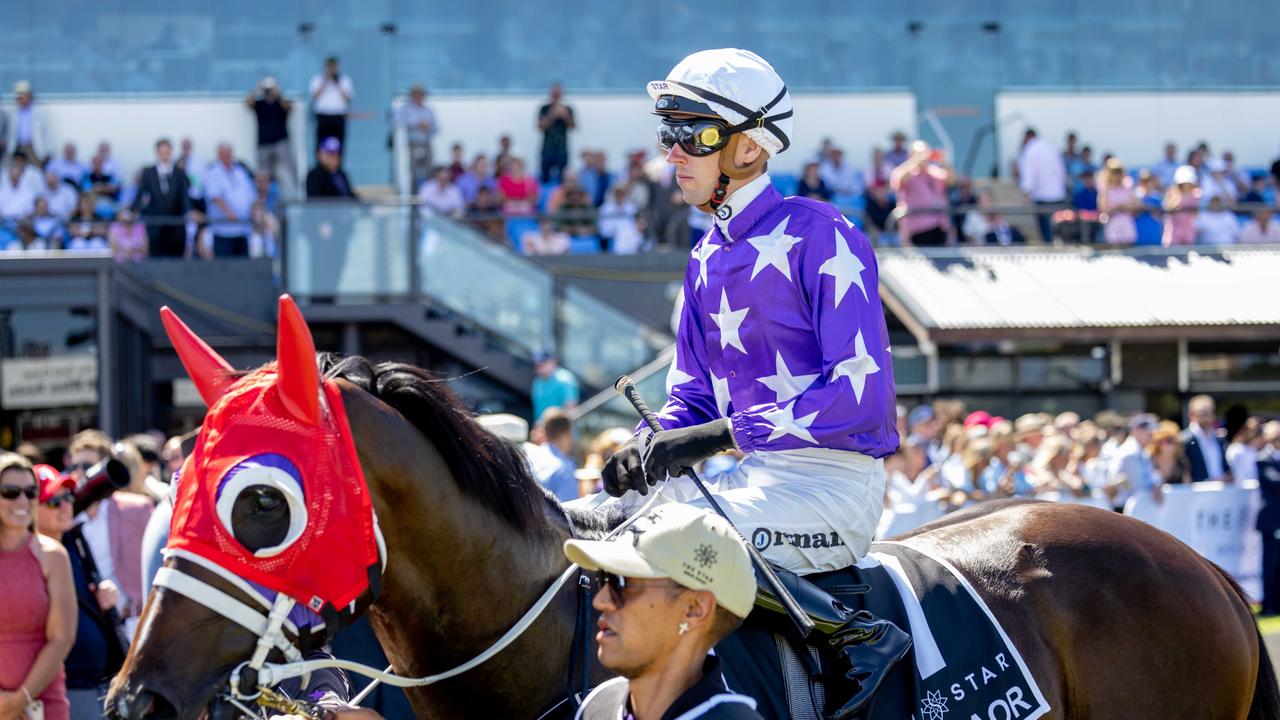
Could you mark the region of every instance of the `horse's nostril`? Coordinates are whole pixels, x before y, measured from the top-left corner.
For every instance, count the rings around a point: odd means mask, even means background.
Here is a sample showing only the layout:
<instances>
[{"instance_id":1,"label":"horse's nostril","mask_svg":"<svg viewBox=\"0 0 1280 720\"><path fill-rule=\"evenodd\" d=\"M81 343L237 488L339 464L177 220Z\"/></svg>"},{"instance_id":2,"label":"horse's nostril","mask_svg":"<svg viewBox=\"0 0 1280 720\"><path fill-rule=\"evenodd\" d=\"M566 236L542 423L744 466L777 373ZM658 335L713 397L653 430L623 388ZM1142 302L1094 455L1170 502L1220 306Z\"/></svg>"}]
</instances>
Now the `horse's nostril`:
<instances>
[{"instance_id":1,"label":"horse's nostril","mask_svg":"<svg viewBox=\"0 0 1280 720\"><path fill-rule=\"evenodd\" d=\"M166 699L162 695L148 691L141 691L134 695L120 695L115 702L107 708L109 716L114 720L172 720L178 716L175 706Z\"/></svg>"}]
</instances>

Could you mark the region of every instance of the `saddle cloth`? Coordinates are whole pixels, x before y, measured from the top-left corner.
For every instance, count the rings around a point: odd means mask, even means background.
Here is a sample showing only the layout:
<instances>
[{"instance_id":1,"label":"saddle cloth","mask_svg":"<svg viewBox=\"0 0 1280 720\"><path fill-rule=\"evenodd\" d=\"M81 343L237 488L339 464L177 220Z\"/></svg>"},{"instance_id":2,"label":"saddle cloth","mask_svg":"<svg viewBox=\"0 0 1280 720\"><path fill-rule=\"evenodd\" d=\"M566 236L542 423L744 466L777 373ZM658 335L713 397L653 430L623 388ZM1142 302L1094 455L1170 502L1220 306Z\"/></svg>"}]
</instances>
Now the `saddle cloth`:
<instances>
[{"instance_id":1,"label":"saddle cloth","mask_svg":"<svg viewBox=\"0 0 1280 720\"><path fill-rule=\"evenodd\" d=\"M980 596L948 561L897 542L881 542L855 567L807 577L852 608L868 610L910 632L914 640L911 652L886 676L867 720L1036 720L1050 709L1021 656ZM729 688L756 697L759 712L767 718L824 718L824 696L831 697L818 683L811 681L800 648L754 626L749 622L718 646ZM805 655L813 656L813 648L803 648ZM821 653L824 667L830 659Z\"/></svg>"}]
</instances>

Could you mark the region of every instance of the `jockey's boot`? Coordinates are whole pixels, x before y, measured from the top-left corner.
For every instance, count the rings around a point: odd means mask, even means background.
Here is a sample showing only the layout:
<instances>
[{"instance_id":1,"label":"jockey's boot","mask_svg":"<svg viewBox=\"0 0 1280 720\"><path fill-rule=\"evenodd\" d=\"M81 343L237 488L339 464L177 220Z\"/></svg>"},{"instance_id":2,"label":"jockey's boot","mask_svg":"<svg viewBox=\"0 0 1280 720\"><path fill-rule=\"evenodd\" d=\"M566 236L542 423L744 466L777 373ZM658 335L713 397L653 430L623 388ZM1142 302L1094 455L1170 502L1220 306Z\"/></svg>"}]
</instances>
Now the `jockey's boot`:
<instances>
[{"instance_id":1,"label":"jockey's boot","mask_svg":"<svg viewBox=\"0 0 1280 720\"><path fill-rule=\"evenodd\" d=\"M815 630L823 635L839 663L826 677L837 682L828 686L828 696L832 701L847 697L840 707L827 713L827 720L850 720L861 715L870 708L872 699L889 670L903 658L912 645L910 635L889 621L877 618L867 611L854 611L810 581L790 571L773 566L784 586L790 591L800 607L815 624ZM786 634L794 636L798 634L784 608L765 583L759 583L755 606L781 615L774 624ZM818 639L811 636L809 641L816 643Z\"/></svg>"}]
</instances>

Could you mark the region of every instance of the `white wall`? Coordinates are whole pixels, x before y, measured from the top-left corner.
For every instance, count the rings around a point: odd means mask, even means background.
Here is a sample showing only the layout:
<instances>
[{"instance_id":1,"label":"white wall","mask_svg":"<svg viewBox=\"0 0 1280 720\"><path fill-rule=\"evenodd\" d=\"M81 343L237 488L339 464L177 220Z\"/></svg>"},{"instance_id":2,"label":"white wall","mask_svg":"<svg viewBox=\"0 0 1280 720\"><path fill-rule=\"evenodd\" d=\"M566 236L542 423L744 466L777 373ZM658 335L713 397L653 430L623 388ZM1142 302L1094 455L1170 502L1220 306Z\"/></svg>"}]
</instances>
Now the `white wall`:
<instances>
[{"instance_id":1,"label":"white wall","mask_svg":"<svg viewBox=\"0 0 1280 720\"><path fill-rule=\"evenodd\" d=\"M916 126L916 105L914 95L906 92L872 93L798 94L793 97L795 109L793 147L769 165L775 171L797 173L825 136L831 138L846 151L846 157L860 167L868 166L873 146L888 147L891 132L899 128L914 137ZM434 108L440 128L434 147L437 162L447 161L449 148L455 142L462 142L468 162L474 153L483 151L492 158L501 134L511 134L514 154L525 159L530 172L538 172L541 136L536 127L537 111L545 101L543 95L468 95L430 97L427 104ZM571 167L578 164L577 153L586 148L606 151L611 169L617 170L627 152L639 149L657 152L653 141L657 120L652 113L653 101L641 90L633 94L569 96L567 100L575 112L578 129L570 135ZM402 168L398 174L403 180L407 171Z\"/></svg>"},{"instance_id":2,"label":"white wall","mask_svg":"<svg viewBox=\"0 0 1280 720\"><path fill-rule=\"evenodd\" d=\"M1152 165L1162 159L1164 142L1175 141L1181 161L1191 145L1206 140L1215 156L1227 149L1234 151L1238 166L1248 168L1268 167L1280 151L1280 92L1052 92L1010 91L996 94L996 115L1003 122L999 135L1000 174L1008 176L1010 163L1015 159L1026 127L1030 125L1052 144L1061 146L1069 129L1076 131L1082 143L1092 145L1096 161L1110 151L1132 168Z\"/></svg>"},{"instance_id":3,"label":"white wall","mask_svg":"<svg viewBox=\"0 0 1280 720\"><path fill-rule=\"evenodd\" d=\"M45 95L36 99L50 124L51 152L60 156L62 145L68 141L76 143L80 161L87 165L100 141L111 142L113 156L126 176L123 180L128 183L137 169L154 162L154 142L161 137L170 137L177 155L181 138L192 137L197 158L208 163L214 159L217 144L223 140L232 143L237 158L256 166L256 118L244 104L244 95L197 96L189 97L169 95L92 97ZM297 104L290 114L290 133L299 156L299 173L304 174L311 163L303 161L304 145L297 140L306 137L306 112L304 106ZM13 118L13 104L7 103L0 106Z\"/></svg>"}]
</instances>

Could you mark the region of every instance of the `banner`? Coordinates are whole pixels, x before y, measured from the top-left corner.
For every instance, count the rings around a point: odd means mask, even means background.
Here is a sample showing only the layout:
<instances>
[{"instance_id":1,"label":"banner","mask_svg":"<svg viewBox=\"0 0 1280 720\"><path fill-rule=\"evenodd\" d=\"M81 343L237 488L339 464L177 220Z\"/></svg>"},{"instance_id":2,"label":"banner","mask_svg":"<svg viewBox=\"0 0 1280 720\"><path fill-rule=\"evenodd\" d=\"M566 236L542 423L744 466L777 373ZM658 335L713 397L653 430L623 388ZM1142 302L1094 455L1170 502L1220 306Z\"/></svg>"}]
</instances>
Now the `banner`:
<instances>
[{"instance_id":1,"label":"banner","mask_svg":"<svg viewBox=\"0 0 1280 720\"><path fill-rule=\"evenodd\" d=\"M1162 503L1157 501L1148 493L1140 493L1131 498L1125 508L1125 514L1144 521L1173 535L1231 574L1254 601L1261 599L1261 536L1254 526L1261 503L1257 480L1247 480L1240 483L1203 482L1186 485L1166 485Z\"/></svg>"},{"instance_id":2,"label":"banner","mask_svg":"<svg viewBox=\"0 0 1280 720\"><path fill-rule=\"evenodd\" d=\"M11 410L16 409L94 405L97 401L97 358L92 355L67 355L43 358L6 358L0 366L0 407Z\"/></svg>"}]
</instances>

